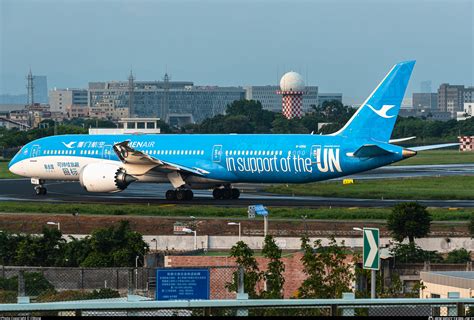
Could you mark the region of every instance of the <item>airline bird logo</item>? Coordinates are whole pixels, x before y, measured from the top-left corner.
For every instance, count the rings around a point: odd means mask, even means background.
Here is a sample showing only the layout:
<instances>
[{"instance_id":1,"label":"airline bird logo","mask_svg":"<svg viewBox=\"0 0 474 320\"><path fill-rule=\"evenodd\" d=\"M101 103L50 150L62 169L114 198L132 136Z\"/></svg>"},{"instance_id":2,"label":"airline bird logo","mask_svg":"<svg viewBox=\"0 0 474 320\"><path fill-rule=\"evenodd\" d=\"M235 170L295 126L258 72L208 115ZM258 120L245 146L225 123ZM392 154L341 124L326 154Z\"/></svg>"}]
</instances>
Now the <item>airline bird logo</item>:
<instances>
[{"instance_id":1,"label":"airline bird logo","mask_svg":"<svg viewBox=\"0 0 474 320\"><path fill-rule=\"evenodd\" d=\"M74 140L73 142L69 142L69 143L62 142L64 146L70 149L71 148L73 148L73 146L76 142Z\"/></svg>"},{"instance_id":2,"label":"airline bird logo","mask_svg":"<svg viewBox=\"0 0 474 320\"><path fill-rule=\"evenodd\" d=\"M390 116L388 115L387 114L388 111L395 107L395 105L383 105L381 109L379 110L377 110L372 106L368 104L367 105L368 107L378 115L383 118L385 118L387 119L395 117L395 115Z\"/></svg>"}]
</instances>

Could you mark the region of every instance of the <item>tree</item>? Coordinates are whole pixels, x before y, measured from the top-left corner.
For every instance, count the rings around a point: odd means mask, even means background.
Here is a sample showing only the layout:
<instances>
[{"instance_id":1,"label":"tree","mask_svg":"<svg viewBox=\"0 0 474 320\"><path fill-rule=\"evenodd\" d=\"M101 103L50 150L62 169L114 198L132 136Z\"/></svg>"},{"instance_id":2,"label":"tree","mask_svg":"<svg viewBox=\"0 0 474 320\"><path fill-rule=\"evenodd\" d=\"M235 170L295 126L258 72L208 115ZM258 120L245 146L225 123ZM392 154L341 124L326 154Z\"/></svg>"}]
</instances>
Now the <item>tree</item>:
<instances>
[{"instance_id":1,"label":"tree","mask_svg":"<svg viewBox=\"0 0 474 320\"><path fill-rule=\"evenodd\" d=\"M463 263L470 262L471 260L471 252L466 250L465 248L460 248L462 249L456 249L449 252L445 260L446 263Z\"/></svg>"},{"instance_id":2,"label":"tree","mask_svg":"<svg viewBox=\"0 0 474 320\"><path fill-rule=\"evenodd\" d=\"M279 299L283 298L283 287L285 280L283 274L285 267L282 261L281 262L282 251L275 242L274 238L270 235L266 235L264 242L264 246L262 250L262 253L265 258L269 259L267 269L268 270L264 272L263 277L266 282L267 287L266 291L262 292L261 297L268 299Z\"/></svg>"},{"instance_id":3,"label":"tree","mask_svg":"<svg viewBox=\"0 0 474 320\"><path fill-rule=\"evenodd\" d=\"M391 249L391 252L395 259L395 263L414 263L428 261L437 263L444 261L441 255L435 251L427 251L418 246L414 243L410 243L406 244L397 243L394 248Z\"/></svg>"},{"instance_id":4,"label":"tree","mask_svg":"<svg viewBox=\"0 0 474 320\"><path fill-rule=\"evenodd\" d=\"M29 235L23 236L19 236L19 241L15 253L15 265L41 266L56 266L62 261L63 249L65 242L60 231L54 228L43 227L43 232L41 236L35 236Z\"/></svg>"},{"instance_id":5,"label":"tree","mask_svg":"<svg viewBox=\"0 0 474 320\"><path fill-rule=\"evenodd\" d=\"M392 211L387 220L387 227L392 233L395 240L401 242L408 237L410 243L413 244L415 238L420 238L426 236L430 231L430 224L432 220L430 213L425 209L427 208L415 202L408 203L400 203L393 207Z\"/></svg>"},{"instance_id":6,"label":"tree","mask_svg":"<svg viewBox=\"0 0 474 320\"><path fill-rule=\"evenodd\" d=\"M113 226L96 230L92 234L89 240L90 246L90 251L86 258L79 264L84 267L115 267L134 266L135 262L136 256L143 257L149 249L148 244L143 240L142 235L137 232L131 230L129 222L122 220L117 227Z\"/></svg>"},{"instance_id":7,"label":"tree","mask_svg":"<svg viewBox=\"0 0 474 320\"><path fill-rule=\"evenodd\" d=\"M327 247L323 247L320 239L314 241L313 245L310 244L309 238L305 236L301 239L302 243L301 247L304 253L301 260L303 264L303 269L307 276L299 289L298 298L312 298L333 299L342 297L342 293L350 291L352 281L355 279L351 264L346 262L347 256L343 242L340 247L332 236Z\"/></svg>"},{"instance_id":8,"label":"tree","mask_svg":"<svg viewBox=\"0 0 474 320\"><path fill-rule=\"evenodd\" d=\"M0 265L14 265L15 257L19 242L23 239L23 236L17 235L12 234L6 231L2 231L4 232L0 232Z\"/></svg>"},{"instance_id":9,"label":"tree","mask_svg":"<svg viewBox=\"0 0 474 320\"><path fill-rule=\"evenodd\" d=\"M254 256L253 250L243 241L239 241L232 247L230 252L229 257L235 258L237 264L239 268L243 268L244 272L244 292L248 294L249 298L253 299L258 298L256 287L257 283L261 280L262 274L259 270L257 262ZM233 273L233 281L225 285L229 292L238 292L239 269Z\"/></svg>"}]
</instances>

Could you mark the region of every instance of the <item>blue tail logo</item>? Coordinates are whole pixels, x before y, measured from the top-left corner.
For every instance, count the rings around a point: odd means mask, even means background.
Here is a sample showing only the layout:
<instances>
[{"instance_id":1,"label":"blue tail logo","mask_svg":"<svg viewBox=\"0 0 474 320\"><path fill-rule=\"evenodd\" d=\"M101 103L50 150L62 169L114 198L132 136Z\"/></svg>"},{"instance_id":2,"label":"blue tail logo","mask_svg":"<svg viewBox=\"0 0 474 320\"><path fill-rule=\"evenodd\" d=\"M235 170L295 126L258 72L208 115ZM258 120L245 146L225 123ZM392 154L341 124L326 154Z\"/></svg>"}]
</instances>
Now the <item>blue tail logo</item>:
<instances>
[{"instance_id":1,"label":"blue tail logo","mask_svg":"<svg viewBox=\"0 0 474 320\"><path fill-rule=\"evenodd\" d=\"M415 62L416 61L409 61L396 64L392 68L371 94L365 101L343 128L333 135L336 135L375 142L380 142L387 143L390 139L400 108Z\"/></svg>"}]
</instances>

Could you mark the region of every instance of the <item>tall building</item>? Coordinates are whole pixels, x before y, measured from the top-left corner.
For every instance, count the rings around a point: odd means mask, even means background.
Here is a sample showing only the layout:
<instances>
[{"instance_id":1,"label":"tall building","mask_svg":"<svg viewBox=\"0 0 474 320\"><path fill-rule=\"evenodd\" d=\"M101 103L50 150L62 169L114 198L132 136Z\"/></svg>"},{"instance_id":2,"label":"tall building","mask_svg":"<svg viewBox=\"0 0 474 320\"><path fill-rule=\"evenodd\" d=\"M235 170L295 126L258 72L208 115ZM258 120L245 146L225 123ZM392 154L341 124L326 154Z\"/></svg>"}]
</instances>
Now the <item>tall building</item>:
<instances>
[{"instance_id":1,"label":"tall building","mask_svg":"<svg viewBox=\"0 0 474 320\"><path fill-rule=\"evenodd\" d=\"M456 116L456 112L463 110L464 96L464 85L451 85L447 83L440 84L438 91L438 111L443 112L447 112L451 113L453 118Z\"/></svg>"},{"instance_id":2,"label":"tall building","mask_svg":"<svg viewBox=\"0 0 474 320\"><path fill-rule=\"evenodd\" d=\"M474 86L472 86L464 88L464 103L473 103L474 101Z\"/></svg>"},{"instance_id":3,"label":"tall building","mask_svg":"<svg viewBox=\"0 0 474 320\"><path fill-rule=\"evenodd\" d=\"M433 111L437 110L438 106L438 94L436 93L413 93L412 96L412 103L413 107L416 111L429 110L427 111L433 110Z\"/></svg>"},{"instance_id":4,"label":"tall building","mask_svg":"<svg viewBox=\"0 0 474 320\"><path fill-rule=\"evenodd\" d=\"M193 82L181 81L169 81L169 77L167 81L133 81L133 111L135 116L142 117L162 117L162 112L166 113L162 120L169 121L169 115L175 115L184 114L191 115L194 122L200 122L205 119L225 112L226 106L236 100L240 100L245 98L245 93L243 89L239 87L195 86ZM104 103L113 108L121 108L129 106L129 92L131 92L129 85L129 81L115 81L111 82L90 82L88 90L88 105L92 108L97 107Z\"/></svg>"},{"instance_id":5,"label":"tall building","mask_svg":"<svg viewBox=\"0 0 474 320\"><path fill-rule=\"evenodd\" d=\"M60 112L66 114L71 107L74 106L77 108L82 107L86 108L88 104L88 93L86 89L73 89L69 88L65 89L59 89L55 88L50 91L49 99L50 109L51 112Z\"/></svg>"},{"instance_id":6,"label":"tall building","mask_svg":"<svg viewBox=\"0 0 474 320\"><path fill-rule=\"evenodd\" d=\"M33 75L34 95L34 102L36 103L47 104L48 102L48 94L47 77L45 76Z\"/></svg>"}]
</instances>

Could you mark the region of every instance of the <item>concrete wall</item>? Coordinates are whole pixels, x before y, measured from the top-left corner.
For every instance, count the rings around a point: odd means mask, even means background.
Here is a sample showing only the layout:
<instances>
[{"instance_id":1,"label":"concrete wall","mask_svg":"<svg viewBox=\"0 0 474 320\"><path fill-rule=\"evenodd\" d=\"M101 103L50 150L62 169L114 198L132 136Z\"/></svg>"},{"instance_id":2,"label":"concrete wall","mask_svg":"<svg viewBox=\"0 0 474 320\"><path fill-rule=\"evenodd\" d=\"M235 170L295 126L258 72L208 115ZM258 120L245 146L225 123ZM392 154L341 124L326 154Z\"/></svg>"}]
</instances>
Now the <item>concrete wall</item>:
<instances>
[{"instance_id":1,"label":"concrete wall","mask_svg":"<svg viewBox=\"0 0 474 320\"><path fill-rule=\"evenodd\" d=\"M474 240L465 236L460 238L430 238L416 239L416 243L425 250L444 252L448 252L455 249L465 248L467 250L474 250ZM178 236L172 235L170 236L144 236L144 240L148 242L152 250L156 248L155 243L150 241L157 238L157 250L171 249L182 250L192 250L194 245L194 239L193 235ZM197 249L220 250L225 250L229 249L239 240L237 236L210 236L197 234ZM288 250L295 250L300 249L301 242L300 238L292 237L276 237L277 243L281 249ZM248 244L252 249L262 249L264 237L244 237L241 239ZM351 247L362 247L362 237L353 238L347 237L338 237L335 239L339 242L344 241L346 246ZM381 238L381 246L383 247L389 244L394 239L388 238ZM326 238L321 238L324 246L330 241ZM310 238L313 240L319 239L317 238Z\"/></svg>"},{"instance_id":2,"label":"concrete wall","mask_svg":"<svg viewBox=\"0 0 474 320\"><path fill-rule=\"evenodd\" d=\"M433 237L414 240L422 249L444 253L457 249L463 248L469 251L474 251L474 240L468 237L448 238ZM194 235L178 235L152 236L148 235L142 237L149 245L151 250L173 250L194 250ZM210 236L197 234L197 249L218 250L228 250L239 240L238 236ZM300 249L301 242L300 238L292 237L275 237L277 243L282 250L296 250ZM264 237L250 237L244 236L240 239L245 242L253 249L262 249ZM335 237L338 243L344 241L346 246L362 248L362 236L357 238L345 237ZM394 240L391 238L381 238L380 245L383 247L388 245ZM311 240L321 239L323 245L327 245L330 239L324 238L313 238ZM87 235L71 235L77 238L82 238ZM158 242L152 241L154 238Z\"/></svg>"}]
</instances>

